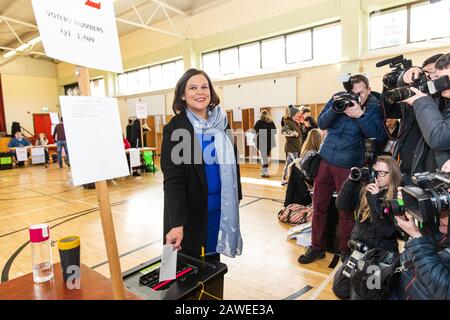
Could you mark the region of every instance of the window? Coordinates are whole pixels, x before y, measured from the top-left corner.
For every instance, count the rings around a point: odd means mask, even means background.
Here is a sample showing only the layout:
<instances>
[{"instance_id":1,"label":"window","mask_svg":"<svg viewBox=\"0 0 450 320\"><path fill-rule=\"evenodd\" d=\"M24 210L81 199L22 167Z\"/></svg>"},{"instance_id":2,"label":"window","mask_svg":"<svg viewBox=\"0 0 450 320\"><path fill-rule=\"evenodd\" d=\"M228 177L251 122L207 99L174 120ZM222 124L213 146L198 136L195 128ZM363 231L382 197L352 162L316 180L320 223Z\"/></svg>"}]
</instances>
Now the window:
<instances>
[{"instance_id":1,"label":"window","mask_svg":"<svg viewBox=\"0 0 450 320\"><path fill-rule=\"evenodd\" d=\"M407 44L409 43L449 37L450 35L450 0L442 0L433 4L427 1L405 5L400 7L379 12L372 13L370 17L370 48L371 50Z\"/></svg>"},{"instance_id":2,"label":"window","mask_svg":"<svg viewBox=\"0 0 450 320\"><path fill-rule=\"evenodd\" d=\"M229 49L220 51L220 71L222 75L232 74L238 72L239 70L239 66L238 49L237 47Z\"/></svg>"},{"instance_id":3,"label":"window","mask_svg":"<svg viewBox=\"0 0 450 320\"><path fill-rule=\"evenodd\" d=\"M285 41L284 37L275 38L262 41L261 45L262 59L262 69L278 69L285 64Z\"/></svg>"},{"instance_id":4,"label":"window","mask_svg":"<svg viewBox=\"0 0 450 320\"><path fill-rule=\"evenodd\" d=\"M184 73L184 64L182 59L174 61L134 70L118 75L117 80L119 94L131 94L140 93L153 90L159 90L174 87L178 78Z\"/></svg>"},{"instance_id":5,"label":"window","mask_svg":"<svg viewBox=\"0 0 450 320\"><path fill-rule=\"evenodd\" d=\"M265 71L282 70L290 69L289 65L312 60L323 62L335 62L340 60L341 56L341 27L340 22L335 22L323 26L310 28L305 30L261 40L215 51L202 54L202 68L213 78L219 79L223 76L233 75L238 76L260 73Z\"/></svg>"},{"instance_id":6,"label":"window","mask_svg":"<svg viewBox=\"0 0 450 320\"><path fill-rule=\"evenodd\" d=\"M412 42L422 41L437 38L442 38L450 36L450 0L444 0L433 4L426 2L412 5L411 10L410 40ZM428 18L432 16L432 19Z\"/></svg>"},{"instance_id":7,"label":"window","mask_svg":"<svg viewBox=\"0 0 450 320\"><path fill-rule=\"evenodd\" d=\"M91 96L100 97L106 97L105 92L104 79L102 78L98 78L100 79L90 80Z\"/></svg>"},{"instance_id":8,"label":"window","mask_svg":"<svg viewBox=\"0 0 450 320\"><path fill-rule=\"evenodd\" d=\"M247 72L252 73L256 72L261 69L260 45L258 41L257 43L253 43L248 45L239 46L239 69L243 72Z\"/></svg>"},{"instance_id":9,"label":"window","mask_svg":"<svg viewBox=\"0 0 450 320\"><path fill-rule=\"evenodd\" d=\"M203 67L204 71L211 77L218 77L220 74L220 65L219 52L217 51L215 52L210 53L202 55Z\"/></svg>"},{"instance_id":10,"label":"window","mask_svg":"<svg viewBox=\"0 0 450 320\"><path fill-rule=\"evenodd\" d=\"M329 25L313 29L314 47L313 56L314 54L314 59L321 60L319 61L328 60L339 61L342 55L342 51L341 24L336 24L334 25Z\"/></svg>"},{"instance_id":11,"label":"window","mask_svg":"<svg viewBox=\"0 0 450 320\"><path fill-rule=\"evenodd\" d=\"M291 34L286 36L286 55L287 63L295 63L310 60L312 59L312 35L311 30L306 30L308 31Z\"/></svg>"}]
</instances>

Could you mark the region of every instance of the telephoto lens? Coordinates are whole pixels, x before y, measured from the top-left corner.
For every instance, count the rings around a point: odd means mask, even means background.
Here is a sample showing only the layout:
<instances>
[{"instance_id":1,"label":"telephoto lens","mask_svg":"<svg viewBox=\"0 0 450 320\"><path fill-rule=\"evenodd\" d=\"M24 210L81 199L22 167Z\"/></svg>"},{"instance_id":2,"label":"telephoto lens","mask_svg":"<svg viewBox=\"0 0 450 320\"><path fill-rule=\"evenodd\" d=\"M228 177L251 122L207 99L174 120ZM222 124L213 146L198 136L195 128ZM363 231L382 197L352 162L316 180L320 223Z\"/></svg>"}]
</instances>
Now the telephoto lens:
<instances>
[{"instance_id":1,"label":"telephoto lens","mask_svg":"<svg viewBox=\"0 0 450 320\"><path fill-rule=\"evenodd\" d=\"M373 175L369 168L363 167L365 168L352 167L350 173L350 179L354 181L357 181L365 183L369 182L373 179Z\"/></svg>"},{"instance_id":2,"label":"telephoto lens","mask_svg":"<svg viewBox=\"0 0 450 320\"><path fill-rule=\"evenodd\" d=\"M411 87L402 87L390 90L385 93L385 100L390 104L392 104L409 98L410 97L414 96L416 94L409 88Z\"/></svg>"}]
</instances>

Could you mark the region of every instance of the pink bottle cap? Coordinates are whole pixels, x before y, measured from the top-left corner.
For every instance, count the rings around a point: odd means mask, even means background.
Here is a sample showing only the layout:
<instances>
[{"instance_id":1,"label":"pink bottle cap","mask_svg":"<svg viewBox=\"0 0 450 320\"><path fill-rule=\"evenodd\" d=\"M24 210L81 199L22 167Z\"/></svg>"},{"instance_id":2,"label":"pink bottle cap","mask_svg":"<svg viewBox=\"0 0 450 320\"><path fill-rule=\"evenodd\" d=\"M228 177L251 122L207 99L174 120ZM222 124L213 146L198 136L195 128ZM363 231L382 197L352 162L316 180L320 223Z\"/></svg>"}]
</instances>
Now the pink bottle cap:
<instances>
[{"instance_id":1,"label":"pink bottle cap","mask_svg":"<svg viewBox=\"0 0 450 320\"><path fill-rule=\"evenodd\" d=\"M30 242L35 243L37 243L45 241L49 239L49 225L47 224L36 224L38 225L33 225L29 227L30 241Z\"/></svg>"}]
</instances>

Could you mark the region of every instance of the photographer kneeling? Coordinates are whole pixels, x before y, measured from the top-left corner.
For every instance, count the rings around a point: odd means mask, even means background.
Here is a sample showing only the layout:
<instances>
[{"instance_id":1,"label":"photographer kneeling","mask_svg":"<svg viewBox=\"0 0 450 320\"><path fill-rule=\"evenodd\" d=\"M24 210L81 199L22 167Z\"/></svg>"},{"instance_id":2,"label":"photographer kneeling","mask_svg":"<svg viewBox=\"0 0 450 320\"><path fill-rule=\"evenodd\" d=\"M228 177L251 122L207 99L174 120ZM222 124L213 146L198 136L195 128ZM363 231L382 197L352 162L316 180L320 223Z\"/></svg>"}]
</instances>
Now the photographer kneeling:
<instances>
[{"instance_id":1,"label":"photographer kneeling","mask_svg":"<svg viewBox=\"0 0 450 320\"><path fill-rule=\"evenodd\" d=\"M351 256L345 260L335 276L333 284L333 291L340 299L349 299L351 295L350 292L350 281L351 267L356 259L369 249L378 248L393 252L398 252L398 244L396 236L397 232L393 220L389 217L383 215L381 203L384 198L390 199L394 198L401 181L401 175L399 166L393 158L389 156L379 156L373 168L375 178L374 182L366 185L364 179L356 179L351 175L344 183L336 201L336 207L340 210L352 211L355 212L356 222L351 234L350 241L354 250Z\"/></svg>"}]
</instances>

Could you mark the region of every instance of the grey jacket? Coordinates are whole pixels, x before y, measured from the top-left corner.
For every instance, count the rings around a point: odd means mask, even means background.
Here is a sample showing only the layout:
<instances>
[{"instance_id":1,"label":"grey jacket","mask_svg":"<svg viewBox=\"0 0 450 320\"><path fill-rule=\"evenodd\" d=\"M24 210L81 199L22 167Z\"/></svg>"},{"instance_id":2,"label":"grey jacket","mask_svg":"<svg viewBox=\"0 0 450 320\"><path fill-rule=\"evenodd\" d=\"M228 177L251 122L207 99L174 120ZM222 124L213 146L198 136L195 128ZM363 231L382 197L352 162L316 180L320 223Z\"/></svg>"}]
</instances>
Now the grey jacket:
<instances>
[{"instance_id":1,"label":"grey jacket","mask_svg":"<svg viewBox=\"0 0 450 320\"><path fill-rule=\"evenodd\" d=\"M439 170L446 161L450 159L450 100L445 98L439 97L434 99L428 96L417 99L414 103L413 106L418 124L422 133L422 137L418 143L413 161L411 175L424 170L429 171L430 167L426 165L427 159L427 153L434 153L435 164Z\"/></svg>"}]
</instances>

